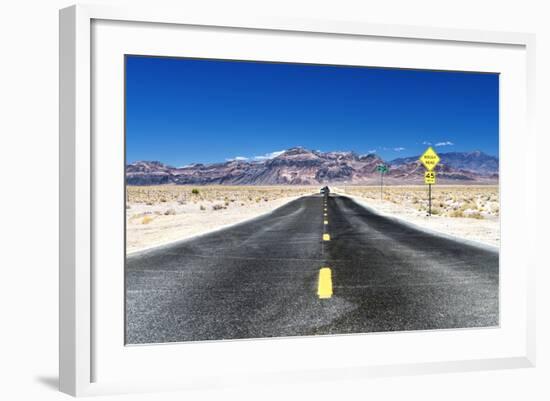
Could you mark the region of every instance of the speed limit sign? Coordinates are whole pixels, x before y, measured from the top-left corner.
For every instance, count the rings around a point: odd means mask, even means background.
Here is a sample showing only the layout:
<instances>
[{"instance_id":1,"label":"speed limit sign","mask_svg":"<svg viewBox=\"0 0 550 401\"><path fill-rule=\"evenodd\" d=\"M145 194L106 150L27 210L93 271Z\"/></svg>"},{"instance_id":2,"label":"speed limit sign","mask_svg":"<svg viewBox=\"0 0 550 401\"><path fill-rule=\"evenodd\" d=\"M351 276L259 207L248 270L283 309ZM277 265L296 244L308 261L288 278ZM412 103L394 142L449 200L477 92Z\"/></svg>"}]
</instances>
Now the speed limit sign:
<instances>
[{"instance_id":1,"label":"speed limit sign","mask_svg":"<svg viewBox=\"0 0 550 401\"><path fill-rule=\"evenodd\" d=\"M435 171L425 171L425 184L435 184L436 182L436 175Z\"/></svg>"}]
</instances>

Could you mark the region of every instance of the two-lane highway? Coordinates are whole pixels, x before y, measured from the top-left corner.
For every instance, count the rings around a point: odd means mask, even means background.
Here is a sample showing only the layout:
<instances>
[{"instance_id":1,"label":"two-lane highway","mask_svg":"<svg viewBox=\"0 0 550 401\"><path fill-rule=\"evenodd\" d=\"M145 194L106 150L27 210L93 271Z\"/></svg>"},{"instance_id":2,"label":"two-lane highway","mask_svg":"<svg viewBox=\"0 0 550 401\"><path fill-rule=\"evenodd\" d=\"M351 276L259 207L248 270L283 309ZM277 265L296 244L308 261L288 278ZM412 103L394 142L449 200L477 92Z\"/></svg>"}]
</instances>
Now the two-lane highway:
<instances>
[{"instance_id":1,"label":"two-lane highway","mask_svg":"<svg viewBox=\"0 0 550 401\"><path fill-rule=\"evenodd\" d=\"M498 253L426 233L373 213L344 196L332 195L325 199L321 194L297 199L267 215L220 231L129 256L126 263L126 298L127 326L126 339L128 344L362 332L492 326L498 325Z\"/></svg>"}]
</instances>

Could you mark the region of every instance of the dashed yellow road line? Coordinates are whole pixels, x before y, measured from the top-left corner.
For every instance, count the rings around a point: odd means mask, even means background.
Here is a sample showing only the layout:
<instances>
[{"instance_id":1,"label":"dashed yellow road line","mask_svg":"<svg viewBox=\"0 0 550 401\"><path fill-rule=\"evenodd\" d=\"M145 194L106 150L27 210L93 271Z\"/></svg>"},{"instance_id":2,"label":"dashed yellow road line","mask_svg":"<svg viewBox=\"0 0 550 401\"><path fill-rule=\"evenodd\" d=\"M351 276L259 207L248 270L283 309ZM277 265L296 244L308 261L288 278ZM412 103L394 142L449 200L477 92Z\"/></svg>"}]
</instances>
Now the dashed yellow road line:
<instances>
[{"instance_id":1,"label":"dashed yellow road line","mask_svg":"<svg viewBox=\"0 0 550 401\"><path fill-rule=\"evenodd\" d=\"M319 276L318 289L317 294L320 299L326 299L331 298L333 293L332 286L332 280L331 269L328 267L323 267L320 269ZM323 213L324 218L323 221L324 225L328 225L327 212L327 199L324 200ZM330 234L324 232L322 236L323 241L330 241Z\"/></svg>"},{"instance_id":2,"label":"dashed yellow road line","mask_svg":"<svg viewBox=\"0 0 550 401\"><path fill-rule=\"evenodd\" d=\"M330 298L333 294L332 285L332 280L331 269L328 267L324 267L320 269L319 274L318 289L317 294L320 299L326 299Z\"/></svg>"}]
</instances>

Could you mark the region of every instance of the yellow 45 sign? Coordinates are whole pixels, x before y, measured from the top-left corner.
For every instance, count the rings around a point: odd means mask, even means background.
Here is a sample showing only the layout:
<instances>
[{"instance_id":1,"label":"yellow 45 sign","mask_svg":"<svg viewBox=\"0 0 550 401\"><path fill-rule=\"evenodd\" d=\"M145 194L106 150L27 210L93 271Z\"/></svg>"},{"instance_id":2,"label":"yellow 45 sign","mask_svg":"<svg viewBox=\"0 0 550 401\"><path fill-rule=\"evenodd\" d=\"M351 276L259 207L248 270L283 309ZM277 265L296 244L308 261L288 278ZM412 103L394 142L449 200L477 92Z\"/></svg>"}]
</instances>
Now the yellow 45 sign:
<instances>
[{"instance_id":1,"label":"yellow 45 sign","mask_svg":"<svg viewBox=\"0 0 550 401\"><path fill-rule=\"evenodd\" d=\"M436 175L435 171L426 171L425 174L425 184L435 184L436 182Z\"/></svg>"}]
</instances>

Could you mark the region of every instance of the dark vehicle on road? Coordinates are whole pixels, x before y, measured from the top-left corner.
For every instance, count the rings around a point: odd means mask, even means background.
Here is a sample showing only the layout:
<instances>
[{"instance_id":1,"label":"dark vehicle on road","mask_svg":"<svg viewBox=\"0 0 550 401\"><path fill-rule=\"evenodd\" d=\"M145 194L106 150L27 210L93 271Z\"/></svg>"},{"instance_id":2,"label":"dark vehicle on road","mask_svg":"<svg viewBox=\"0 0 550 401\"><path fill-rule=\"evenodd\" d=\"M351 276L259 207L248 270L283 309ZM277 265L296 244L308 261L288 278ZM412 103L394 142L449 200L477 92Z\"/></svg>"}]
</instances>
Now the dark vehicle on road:
<instances>
[{"instance_id":1,"label":"dark vehicle on road","mask_svg":"<svg viewBox=\"0 0 550 401\"><path fill-rule=\"evenodd\" d=\"M330 190L328 186L323 186L325 187L321 188L320 193L322 194L326 194L327 196L330 192Z\"/></svg>"}]
</instances>

